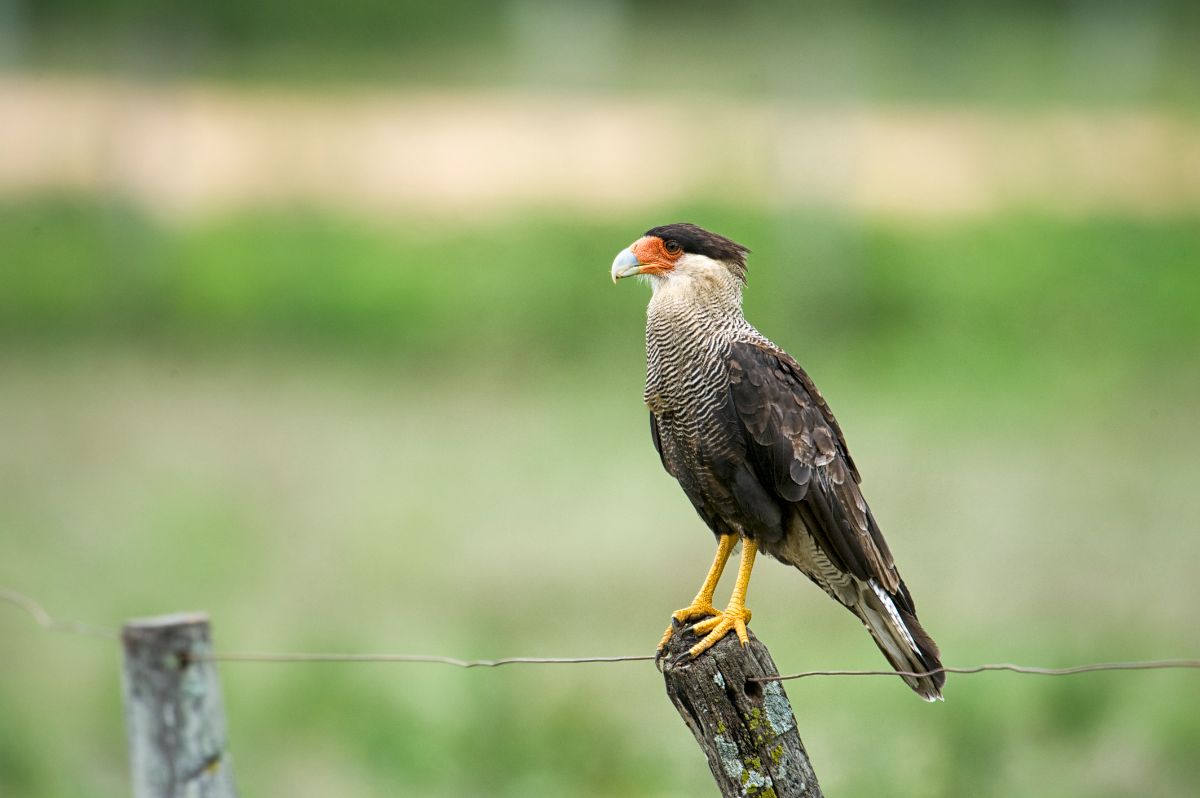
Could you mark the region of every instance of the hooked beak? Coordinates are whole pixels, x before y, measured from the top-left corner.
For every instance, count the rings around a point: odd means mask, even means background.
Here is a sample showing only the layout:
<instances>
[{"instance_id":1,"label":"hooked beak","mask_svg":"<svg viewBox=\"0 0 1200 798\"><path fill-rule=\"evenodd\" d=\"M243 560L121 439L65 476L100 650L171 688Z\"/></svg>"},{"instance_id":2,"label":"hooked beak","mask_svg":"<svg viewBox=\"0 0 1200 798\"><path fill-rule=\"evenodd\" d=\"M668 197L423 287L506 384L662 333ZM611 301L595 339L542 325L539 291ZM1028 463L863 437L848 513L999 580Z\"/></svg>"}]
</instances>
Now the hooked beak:
<instances>
[{"instance_id":1,"label":"hooked beak","mask_svg":"<svg viewBox=\"0 0 1200 798\"><path fill-rule=\"evenodd\" d=\"M615 284L619 279L639 274L643 265L632 251L631 248L626 248L617 255L613 262L611 270L611 276Z\"/></svg>"}]
</instances>

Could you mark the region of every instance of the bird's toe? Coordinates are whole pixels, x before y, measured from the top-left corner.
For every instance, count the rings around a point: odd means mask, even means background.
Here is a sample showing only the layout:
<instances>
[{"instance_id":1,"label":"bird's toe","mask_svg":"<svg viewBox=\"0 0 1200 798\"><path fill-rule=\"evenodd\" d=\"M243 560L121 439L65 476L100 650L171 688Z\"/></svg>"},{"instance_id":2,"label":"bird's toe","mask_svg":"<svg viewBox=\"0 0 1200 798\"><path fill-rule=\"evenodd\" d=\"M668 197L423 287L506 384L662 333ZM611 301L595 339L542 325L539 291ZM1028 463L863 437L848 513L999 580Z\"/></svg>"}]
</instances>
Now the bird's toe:
<instances>
[{"instance_id":1,"label":"bird's toe","mask_svg":"<svg viewBox=\"0 0 1200 798\"><path fill-rule=\"evenodd\" d=\"M684 625L695 618L709 618L718 617L722 614L710 603L694 603L672 613L672 622L666 629L657 647L658 652L664 650L674 633L676 625Z\"/></svg>"},{"instance_id":2,"label":"bird's toe","mask_svg":"<svg viewBox=\"0 0 1200 798\"><path fill-rule=\"evenodd\" d=\"M691 631L697 635L705 635L702 639L690 649L689 655L694 658L713 646L731 631L735 632L744 647L749 642L747 624L751 618L751 612L743 607L741 608L729 608L715 616L699 622L691 627Z\"/></svg>"}]
</instances>

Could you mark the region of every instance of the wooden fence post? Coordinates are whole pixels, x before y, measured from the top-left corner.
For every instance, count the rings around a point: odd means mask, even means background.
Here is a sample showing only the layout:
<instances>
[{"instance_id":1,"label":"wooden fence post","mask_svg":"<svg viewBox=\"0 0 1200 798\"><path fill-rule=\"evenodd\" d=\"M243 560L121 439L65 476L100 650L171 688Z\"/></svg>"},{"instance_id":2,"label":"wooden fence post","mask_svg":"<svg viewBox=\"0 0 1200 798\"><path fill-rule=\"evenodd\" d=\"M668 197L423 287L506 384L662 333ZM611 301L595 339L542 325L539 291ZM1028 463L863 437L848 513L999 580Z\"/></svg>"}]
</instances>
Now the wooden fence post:
<instances>
[{"instance_id":1,"label":"wooden fence post","mask_svg":"<svg viewBox=\"0 0 1200 798\"><path fill-rule=\"evenodd\" d=\"M716 783L724 797L822 798L822 794L798 732L794 714L781 682L756 682L752 678L779 675L766 647L751 632L749 645L743 650L736 635L730 634L695 660L685 655L697 638L678 625L659 663L668 694L704 752Z\"/></svg>"},{"instance_id":2,"label":"wooden fence post","mask_svg":"<svg viewBox=\"0 0 1200 798\"><path fill-rule=\"evenodd\" d=\"M212 652L208 615L201 613L167 615L130 621L122 628L123 660L123 687L133 786L135 798L234 798L236 794L230 756L227 750L226 724L215 665L204 658Z\"/></svg>"}]
</instances>

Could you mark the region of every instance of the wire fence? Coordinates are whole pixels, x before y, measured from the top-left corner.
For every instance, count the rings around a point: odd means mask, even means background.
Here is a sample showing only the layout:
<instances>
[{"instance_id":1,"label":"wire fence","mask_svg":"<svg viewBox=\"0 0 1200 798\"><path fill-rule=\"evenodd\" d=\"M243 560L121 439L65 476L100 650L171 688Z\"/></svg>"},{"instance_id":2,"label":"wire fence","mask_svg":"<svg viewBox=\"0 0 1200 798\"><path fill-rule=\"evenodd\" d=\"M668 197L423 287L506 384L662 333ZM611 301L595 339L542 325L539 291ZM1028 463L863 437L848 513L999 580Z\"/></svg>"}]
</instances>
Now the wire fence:
<instances>
[{"instance_id":1,"label":"wire fence","mask_svg":"<svg viewBox=\"0 0 1200 798\"><path fill-rule=\"evenodd\" d=\"M554 665L654 661L657 655L626 655L571 657L516 657L471 660L438 655L382 653L296 652L216 652L206 655L196 655L194 659L213 662L246 663L382 663L439 664L467 668L492 668L511 665ZM1029 675L1064 676L1098 672L1185 669L1200 669L1200 659L1170 659L1089 663L1058 668L1002 663L992 663L969 666L945 666L929 671L833 669L813 670L754 679L761 682L794 680L813 677L869 676L920 677L941 673L968 674L1002 671ZM33 598L12 589L0 588L0 600L23 610L42 628L63 633L117 641L121 638L118 631L81 622L56 619Z\"/></svg>"}]
</instances>

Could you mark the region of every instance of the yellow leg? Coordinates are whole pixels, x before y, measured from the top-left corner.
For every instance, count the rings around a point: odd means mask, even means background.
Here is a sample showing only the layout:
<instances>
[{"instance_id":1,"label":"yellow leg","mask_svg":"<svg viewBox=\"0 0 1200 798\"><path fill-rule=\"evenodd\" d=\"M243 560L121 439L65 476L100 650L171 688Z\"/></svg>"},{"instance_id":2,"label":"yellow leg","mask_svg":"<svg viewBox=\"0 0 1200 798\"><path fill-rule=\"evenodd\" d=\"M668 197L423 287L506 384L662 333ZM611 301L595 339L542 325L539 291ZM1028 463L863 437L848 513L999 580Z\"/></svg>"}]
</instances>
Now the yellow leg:
<instances>
[{"instance_id":1,"label":"yellow leg","mask_svg":"<svg viewBox=\"0 0 1200 798\"><path fill-rule=\"evenodd\" d=\"M757 550L757 542L746 537L743 541L743 546L737 579L727 608L718 615L695 624L691 629L697 634L707 634L704 638L689 650L691 657L696 657L718 642L731 630L736 632L743 647L749 643L746 625L751 619L751 612L745 606L746 593Z\"/></svg>"},{"instance_id":2,"label":"yellow leg","mask_svg":"<svg viewBox=\"0 0 1200 798\"><path fill-rule=\"evenodd\" d=\"M720 614L712 605L713 594L737 539L736 535L722 535L719 539L716 555L701 587L689 606L673 612L672 619L681 623L700 616L716 616ZM665 647L671 636L674 628L672 623L667 629L658 645L659 651Z\"/></svg>"}]
</instances>

